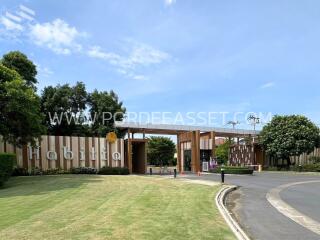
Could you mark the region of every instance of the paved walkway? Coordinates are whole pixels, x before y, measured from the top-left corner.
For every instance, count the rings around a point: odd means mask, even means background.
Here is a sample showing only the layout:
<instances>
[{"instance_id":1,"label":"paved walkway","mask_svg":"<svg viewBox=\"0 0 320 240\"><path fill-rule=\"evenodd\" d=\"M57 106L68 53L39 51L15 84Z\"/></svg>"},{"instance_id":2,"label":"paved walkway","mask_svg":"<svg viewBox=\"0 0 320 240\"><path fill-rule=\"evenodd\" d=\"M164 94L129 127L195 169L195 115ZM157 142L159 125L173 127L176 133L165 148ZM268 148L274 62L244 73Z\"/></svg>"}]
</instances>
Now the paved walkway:
<instances>
[{"instance_id":1,"label":"paved walkway","mask_svg":"<svg viewBox=\"0 0 320 240\"><path fill-rule=\"evenodd\" d=\"M260 239L271 240L269 239L296 240L304 239L311 240L320 240L320 235L316 233L318 228L317 224L320 219L320 181L320 174L272 173L264 172L262 173L256 173L252 176L238 175L226 175L225 182L229 184L238 185L239 189L232 193L227 200L227 204L244 229L252 239ZM295 210L289 214L285 215L275 206L267 200L267 193L277 192L276 201L280 200L288 206ZM216 174L206 174L201 176L191 175L179 176L179 178L188 179L195 179L203 181L214 181L216 182L220 180L220 175ZM306 219L312 221L307 221L305 225L301 224L297 219Z\"/></svg>"}]
</instances>

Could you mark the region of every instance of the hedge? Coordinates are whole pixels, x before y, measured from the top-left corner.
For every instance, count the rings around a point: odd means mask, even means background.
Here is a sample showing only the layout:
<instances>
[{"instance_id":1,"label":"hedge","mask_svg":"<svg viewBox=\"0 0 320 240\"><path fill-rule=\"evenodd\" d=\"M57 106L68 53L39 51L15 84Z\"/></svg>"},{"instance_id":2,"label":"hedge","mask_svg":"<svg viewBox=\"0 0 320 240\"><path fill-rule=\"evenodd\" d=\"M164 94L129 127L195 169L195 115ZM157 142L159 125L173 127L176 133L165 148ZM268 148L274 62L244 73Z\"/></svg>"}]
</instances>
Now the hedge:
<instances>
[{"instance_id":1,"label":"hedge","mask_svg":"<svg viewBox=\"0 0 320 240\"><path fill-rule=\"evenodd\" d=\"M1 187L4 183L6 181L9 179L12 173L14 165L16 164L16 156L15 154L7 153L0 153L0 185Z\"/></svg>"},{"instance_id":2,"label":"hedge","mask_svg":"<svg viewBox=\"0 0 320 240\"><path fill-rule=\"evenodd\" d=\"M310 172L320 172L320 163L316 163L312 164L306 164L301 166L297 165L293 166L291 169L295 171Z\"/></svg>"},{"instance_id":3,"label":"hedge","mask_svg":"<svg viewBox=\"0 0 320 240\"><path fill-rule=\"evenodd\" d=\"M121 168L123 167L103 167L99 170L98 174L103 175L128 175L129 173L129 169L125 167Z\"/></svg>"},{"instance_id":4,"label":"hedge","mask_svg":"<svg viewBox=\"0 0 320 240\"><path fill-rule=\"evenodd\" d=\"M246 167L241 167L225 166L227 167L223 167L225 175L226 174L253 174L253 169ZM221 168L222 168L221 166L213 169L210 169L210 172L217 173L221 173Z\"/></svg>"},{"instance_id":5,"label":"hedge","mask_svg":"<svg viewBox=\"0 0 320 240\"><path fill-rule=\"evenodd\" d=\"M78 167L76 168L71 168L70 171L71 174L95 174L97 173L97 169L96 168L86 167Z\"/></svg>"}]
</instances>

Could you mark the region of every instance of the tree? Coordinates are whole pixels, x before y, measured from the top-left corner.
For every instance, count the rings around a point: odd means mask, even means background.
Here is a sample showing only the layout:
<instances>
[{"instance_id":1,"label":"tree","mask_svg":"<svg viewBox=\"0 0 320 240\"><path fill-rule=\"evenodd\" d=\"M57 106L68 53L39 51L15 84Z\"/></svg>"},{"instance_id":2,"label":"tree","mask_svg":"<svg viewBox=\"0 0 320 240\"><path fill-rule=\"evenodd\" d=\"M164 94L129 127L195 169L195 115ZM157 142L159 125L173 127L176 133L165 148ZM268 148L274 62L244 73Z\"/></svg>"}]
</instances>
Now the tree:
<instances>
[{"instance_id":1,"label":"tree","mask_svg":"<svg viewBox=\"0 0 320 240\"><path fill-rule=\"evenodd\" d=\"M86 110L88 98L88 94L86 91L85 85L81 82L77 82L75 86L71 87L67 84L63 85L58 85L55 87L49 86L44 88L42 92L41 99L41 110L45 115L44 124L47 128L49 134L66 136L64 135L71 135L84 136L88 135L90 131L89 126L85 124L86 120L83 115L85 110Z\"/></svg>"},{"instance_id":2,"label":"tree","mask_svg":"<svg viewBox=\"0 0 320 240\"><path fill-rule=\"evenodd\" d=\"M34 89L27 85L26 81L22 79L20 75L15 71L1 64L0 65L0 135L3 135L4 140L19 146L28 143L34 144L36 138L40 138L44 131L42 124L41 126L42 119L42 115L40 112L40 102L38 97L35 93Z\"/></svg>"},{"instance_id":3,"label":"tree","mask_svg":"<svg viewBox=\"0 0 320 240\"><path fill-rule=\"evenodd\" d=\"M267 153L271 156L278 160L281 159L286 161L288 167L292 164L290 160L290 156L297 156L303 153L309 153L313 151L315 147L318 147L320 142L319 133L320 135L319 128L307 118L305 116L295 115L291 115L287 116L277 116L273 117L272 121L263 127L261 132L259 141L262 145Z\"/></svg>"},{"instance_id":4,"label":"tree","mask_svg":"<svg viewBox=\"0 0 320 240\"><path fill-rule=\"evenodd\" d=\"M37 72L36 67L34 63L28 59L26 55L18 51L13 51L4 55L1 61L2 64L8 68L16 71L21 77L21 78L25 80L28 86L31 86L35 88L35 84L37 83L37 79L36 78Z\"/></svg>"},{"instance_id":5,"label":"tree","mask_svg":"<svg viewBox=\"0 0 320 240\"><path fill-rule=\"evenodd\" d=\"M126 110L123 106L123 103L119 99L116 93L111 90L109 94L107 91L101 92L95 90L89 97L90 112L92 123L92 133L97 136L105 137L108 132L115 131L120 138L123 133L118 131L114 126L114 121L122 121Z\"/></svg>"},{"instance_id":6,"label":"tree","mask_svg":"<svg viewBox=\"0 0 320 240\"><path fill-rule=\"evenodd\" d=\"M176 151L175 143L169 138L165 137L158 137L154 136L149 138L148 145L148 149L147 151L149 164L159 166L166 166L172 164L174 160L174 155Z\"/></svg>"},{"instance_id":7,"label":"tree","mask_svg":"<svg viewBox=\"0 0 320 240\"><path fill-rule=\"evenodd\" d=\"M229 150L231 145L231 141L229 140L228 140L223 143L224 144L219 145L216 149L216 156L218 160L219 165L220 164L222 163L226 164L229 158Z\"/></svg>"}]
</instances>

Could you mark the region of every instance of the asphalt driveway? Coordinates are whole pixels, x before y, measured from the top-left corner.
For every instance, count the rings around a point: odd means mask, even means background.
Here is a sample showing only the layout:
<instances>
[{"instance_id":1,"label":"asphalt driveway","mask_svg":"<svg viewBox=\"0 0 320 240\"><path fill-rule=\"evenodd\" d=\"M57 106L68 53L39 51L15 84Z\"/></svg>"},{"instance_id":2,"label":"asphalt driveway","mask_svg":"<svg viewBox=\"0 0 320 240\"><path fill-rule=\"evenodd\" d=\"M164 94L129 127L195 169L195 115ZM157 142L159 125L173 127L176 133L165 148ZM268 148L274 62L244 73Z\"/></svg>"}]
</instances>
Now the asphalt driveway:
<instances>
[{"instance_id":1,"label":"asphalt driveway","mask_svg":"<svg viewBox=\"0 0 320 240\"><path fill-rule=\"evenodd\" d=\"M278 239L285 240L299 240L303 239L312 240L319 240L320 236L292 220L280 212L268 202L266 195L270 190L275 188L284 184L320 180L320 174L315 175L295 173L284 173L265 172L261 173L256 173L252 176L238 175L226 175L225 183L239 186L239 189L231 193L227 198L227 205L240 224L252 239L274 240ZM308 183L291 186L280 192L281 199L295 209L306 216L316 221L320 222L320 183ZM220 174L206 174L201 176L191 175L185 175L180 177L192 179L199 179L209 181L220 181Z\"/></svg>"}]
</instances>

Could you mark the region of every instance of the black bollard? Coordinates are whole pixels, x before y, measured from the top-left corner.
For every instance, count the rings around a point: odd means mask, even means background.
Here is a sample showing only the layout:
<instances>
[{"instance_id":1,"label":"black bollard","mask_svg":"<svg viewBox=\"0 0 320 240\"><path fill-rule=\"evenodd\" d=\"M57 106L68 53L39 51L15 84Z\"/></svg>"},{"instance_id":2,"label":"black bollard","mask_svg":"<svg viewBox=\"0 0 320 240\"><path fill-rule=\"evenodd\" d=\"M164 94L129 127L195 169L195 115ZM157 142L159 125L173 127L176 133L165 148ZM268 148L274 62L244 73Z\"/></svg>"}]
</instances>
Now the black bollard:
<instances>
[{"instance_id":1,"label":"black bollard","mask_svg":"<svg viewBox=\"0 0 320 240\"><path fill-rule=\"evenodd\" d=\"M152 175L152 168L149 168L150 175Z\"/></svg>"},{"instance_id":2,"label":"black bollard","mask_svg":"<svg viewBox=\"0 0 320 240\"><path fill-rule=\"evenodd\" d=\"M177 172L176 168L175 170L174 168L174 178L176 178Z\"/></svg>"},{"instance_id":3,"label":"black bollard","mask_svg":"<svg viewBox=\"0 0 320 240\"><path fill-rule=\"evenodd\" d=\"M224 183L224 176L225 172L224 174L224 169L221 169L221 182Z\"/></svg>"}]
</instances>

